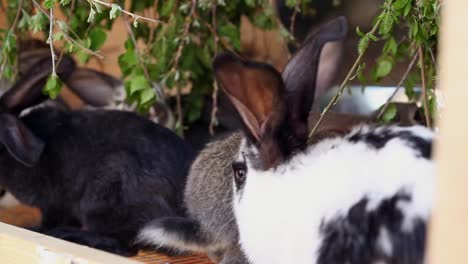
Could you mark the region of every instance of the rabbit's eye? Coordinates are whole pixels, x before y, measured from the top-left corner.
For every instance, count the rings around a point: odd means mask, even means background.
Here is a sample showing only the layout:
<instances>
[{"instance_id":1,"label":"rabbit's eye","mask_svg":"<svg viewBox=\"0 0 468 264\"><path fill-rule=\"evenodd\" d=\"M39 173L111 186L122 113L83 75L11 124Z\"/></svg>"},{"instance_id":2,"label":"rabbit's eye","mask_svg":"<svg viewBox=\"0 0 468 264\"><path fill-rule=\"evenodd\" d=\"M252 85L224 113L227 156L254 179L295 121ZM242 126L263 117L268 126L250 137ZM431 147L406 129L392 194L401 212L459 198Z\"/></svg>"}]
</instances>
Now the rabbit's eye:
<instances>
[{"instance_id":1,"label":"rabbit's eye","mask_svg":"<svg viewBox=\"0 0 468 264\"><path fill-rule=\"evenodd\" d=\"M233 167L234 174L234 178L236 182L237 185L241 184L245 181L247 169L245 165L245 163L233 163L232 167Z\"/></svg>"}]
</instances>

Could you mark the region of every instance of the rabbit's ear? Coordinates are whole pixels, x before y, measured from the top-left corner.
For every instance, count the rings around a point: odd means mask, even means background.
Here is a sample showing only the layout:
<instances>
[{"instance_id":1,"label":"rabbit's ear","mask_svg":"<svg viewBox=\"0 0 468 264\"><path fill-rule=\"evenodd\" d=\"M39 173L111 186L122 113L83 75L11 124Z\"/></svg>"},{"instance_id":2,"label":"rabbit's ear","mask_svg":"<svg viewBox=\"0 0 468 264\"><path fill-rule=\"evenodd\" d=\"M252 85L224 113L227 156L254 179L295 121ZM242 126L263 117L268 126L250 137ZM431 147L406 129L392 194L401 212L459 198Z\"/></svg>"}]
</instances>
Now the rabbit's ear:
<instances>
[{"instance_id":1,"label":"rabbit's ear","mask_svg":"<svg viewBox=\"0 0 468 264\"><path fill-rule=\"evenodd\" d=\"M342 40L347 35L347 21L345 17L338 17L319 27L318 30L312 31L306 38L302 46L295 54L284 68L282 74L288 99L288 107L291 111L292 122L296 124L306 125L308 116L312 106L317 90L324 90L330 86L333 77L329 77L336 71L340 52L339 47L329 42ZM327 44L327 48L322 52L325 44ZM321 69L319 76L319 68Z\"/></svg>"},{"instance_id":2,"label":"rabbit's ear","mask_svg":"<svg viewBox=\"0 0 468 264\"><path fill-rule=\"evenodd\" d=\"M215 58L213 66L217 80L233 104L240 115L247 130L249 136L258 143L263 138L267 128L275 127L276 122L282 121L284 114L284 102L283 98L284 86L279 72L269 65L260 63L243 61L234 55L229 53L223 53Z\"/></svg>"},{"instance_id":3,"label":"rabbit's ear","mask_svg":"<svg viewBox=\"0 0 468 264\"><path fill-rule=\"evenodd\" d=\"M26 166L31 167L37 163L44 148L45 143L31 132L22 122L15 117L9 114L0 114L0 141L14 158Z\"/></svg>"},{"instance_id":4,"label":"rabbit's ear","mask_svg":"<svg viewBox=\"0 0 468 264\"><path fill-rule=\"evenodd\" d=\"M105 106L111 101L115 91L118 86L122 85L121 81L109 75L91 69L81 68L77 68L71 75L66 82L67 86L82 99L85 103L96 107L100 107Z\"/></svg>"},{"instance_id":5,"label":"rabbit's ear","mask_svg":"<svg viewBox=\"0 0 468 264\"><path fill-rule=\"evenodd\" d=\"M52 63L50 57L37 61L0 99L0 110L14 114L18 114L24 109L38 104L47 99L47 96L43 94L42 90L52 70ZM70 57L65 54L57 65L56 63L56 72L61 80L66 80L71 73L75 68L75 61Z\"/></svg>"}]
</instances>

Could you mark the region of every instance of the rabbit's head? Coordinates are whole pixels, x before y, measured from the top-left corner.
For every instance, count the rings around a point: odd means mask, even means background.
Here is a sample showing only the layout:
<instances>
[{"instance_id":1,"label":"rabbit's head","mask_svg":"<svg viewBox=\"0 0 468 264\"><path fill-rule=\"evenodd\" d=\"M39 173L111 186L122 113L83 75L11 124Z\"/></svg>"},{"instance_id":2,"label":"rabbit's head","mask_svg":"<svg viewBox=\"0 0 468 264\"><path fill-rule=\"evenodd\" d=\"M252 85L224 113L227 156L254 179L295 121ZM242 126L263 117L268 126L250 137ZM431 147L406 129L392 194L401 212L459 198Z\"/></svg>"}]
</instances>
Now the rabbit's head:
<instances>
[{"instance_id":1,"label":"rabbit's head","mask_svg":"<svg viewBox=\"0 0 468 264\"><path fill-rule=\"evenodd\" d=\"M247 140L241 152L255 154L248 156L252 159L252 164L258 168L265 169L273 168L287 159L293 154L306 146L308 131L308 117L315 95L319 62L322 48L326 43L342 39L347 34L347 25L345 17L339 17L321 27L318 31L310 34L306 39L302 47L292 58L281 74L271 66L266 64L242 60L234 55L227 53L218 56L213 64L217 80L234 105L241 117L244 125L244 130Z\"/></svg>"},{"instance_id":2,"label":"rabbit's head","mask_svg":"<svg viewBox=\"0 0 468 264\"><path fill-rule=\"evenodd\" d=\"M46 100L47 96L43 94L42 89L51 73L52 69L52 65L50 57L37 59L10 89L1 96L0 101L0 140L1 144L8 152L12 157L24 165L30 167L35 165L40 158L45 143L26 127L18 117L22 110L36 105ZM61 80L66 80L75 68L75 62L69 56L63 56L62 60L56 64L56 73Z\"/></svg>"}]
</instances>

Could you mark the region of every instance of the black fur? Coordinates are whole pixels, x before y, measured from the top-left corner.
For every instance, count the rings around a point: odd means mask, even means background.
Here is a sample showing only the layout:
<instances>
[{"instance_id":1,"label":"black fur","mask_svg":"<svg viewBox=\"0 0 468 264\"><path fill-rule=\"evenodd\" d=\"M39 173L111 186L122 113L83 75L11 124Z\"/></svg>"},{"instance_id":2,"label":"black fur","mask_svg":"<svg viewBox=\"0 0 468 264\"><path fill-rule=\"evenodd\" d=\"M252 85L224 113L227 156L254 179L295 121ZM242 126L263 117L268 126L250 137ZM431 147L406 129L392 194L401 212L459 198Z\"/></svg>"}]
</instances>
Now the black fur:
<instances>
[{"instance_id":1,"label":"black fur","mask_svg":"<svg viewBox=\"0 0 468 264\"><path fill-rule=\"evenodd\" d=\"M348 212L346 216L338 217L330 221L323 223L321 227L321 233L323 237L322 244L319 253L319 258L317 263L324 264L335 264L339 263L360 264L372 264L382 260L383 263L402 264L423 264L425 246L426 230L426 222L422 219L415 219L413 225L413 229L408 232L403 230L402 224L404 215L396 205L400 202L411 202L411 197L403 191L391 197L382 201L376 209L370 211L366 208L368 204L368 199L364 198L353 206ZM387 231L392 249L390 254L384 251L378 241L382 228Z\"/></svg>"},{"instance_id":2,"label":"black fur","mask_svg":"<svg viewBox=\"0 0 468 264\"><path fill-rule=\"evenodd\" d=\"M4 148L0 148L0 185L4 187L22 202L39 208L44 216L39 231L79 243L124 255L136 254L135 246L131 244L140 228L146 223L160 217L182 215L182 196L186 175L193 156L191 148L182 140L169 130L133 113L118 111L89 111L65 112L55 109L44 108L35 110L21 118L20 122L46 143L39 161L32 167L26 167L11 156Z\"/></svg>"},{"instance_id":3,"label":"black fur","mask_svg":"<svg viewBox=\"0 0 468 264\"><path fill-rule=\"evenodd\" d=\"M415 135L409 131L394 131L389 127L382 130L377 131L375 130L371 130L367 132L363 132L359 131L354 134L350 135L348 140L353 143L360 142L364 142L370 146L378 150L381 149L390 141L397 138L405 141L413 147L418 153L420 157L427 159L431 159L432 155L432 141L425 139Z\"/></svg>"}]
</instances>

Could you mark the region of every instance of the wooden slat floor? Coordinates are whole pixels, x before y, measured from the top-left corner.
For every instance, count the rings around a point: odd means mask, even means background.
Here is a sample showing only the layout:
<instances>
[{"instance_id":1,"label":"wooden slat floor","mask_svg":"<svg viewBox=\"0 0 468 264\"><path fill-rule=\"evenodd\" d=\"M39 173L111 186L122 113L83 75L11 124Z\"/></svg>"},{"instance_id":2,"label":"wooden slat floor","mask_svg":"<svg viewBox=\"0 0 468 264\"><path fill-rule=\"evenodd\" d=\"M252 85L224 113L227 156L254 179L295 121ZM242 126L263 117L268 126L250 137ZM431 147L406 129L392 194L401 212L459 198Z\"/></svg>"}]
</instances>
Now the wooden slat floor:
<instances>
[{"instance_id":1,"label":"wooden slat floor","mask_svg":"<svg viewBox=\"0 0 468 264\"><path fill-rule=\"evenodd\" d=\"M0 208L0 221L5 223L21 227L29 226L33 226L38 224L40 220L40 213L37 209L29 207L23 205L19 205L9 208ZM130 259L135 260L145 264L214 264L206 256L202 255L189 256L179 257L168 257L164 255L149 251L142 251L136 256Z\"/></svg>"}]
</instances>

